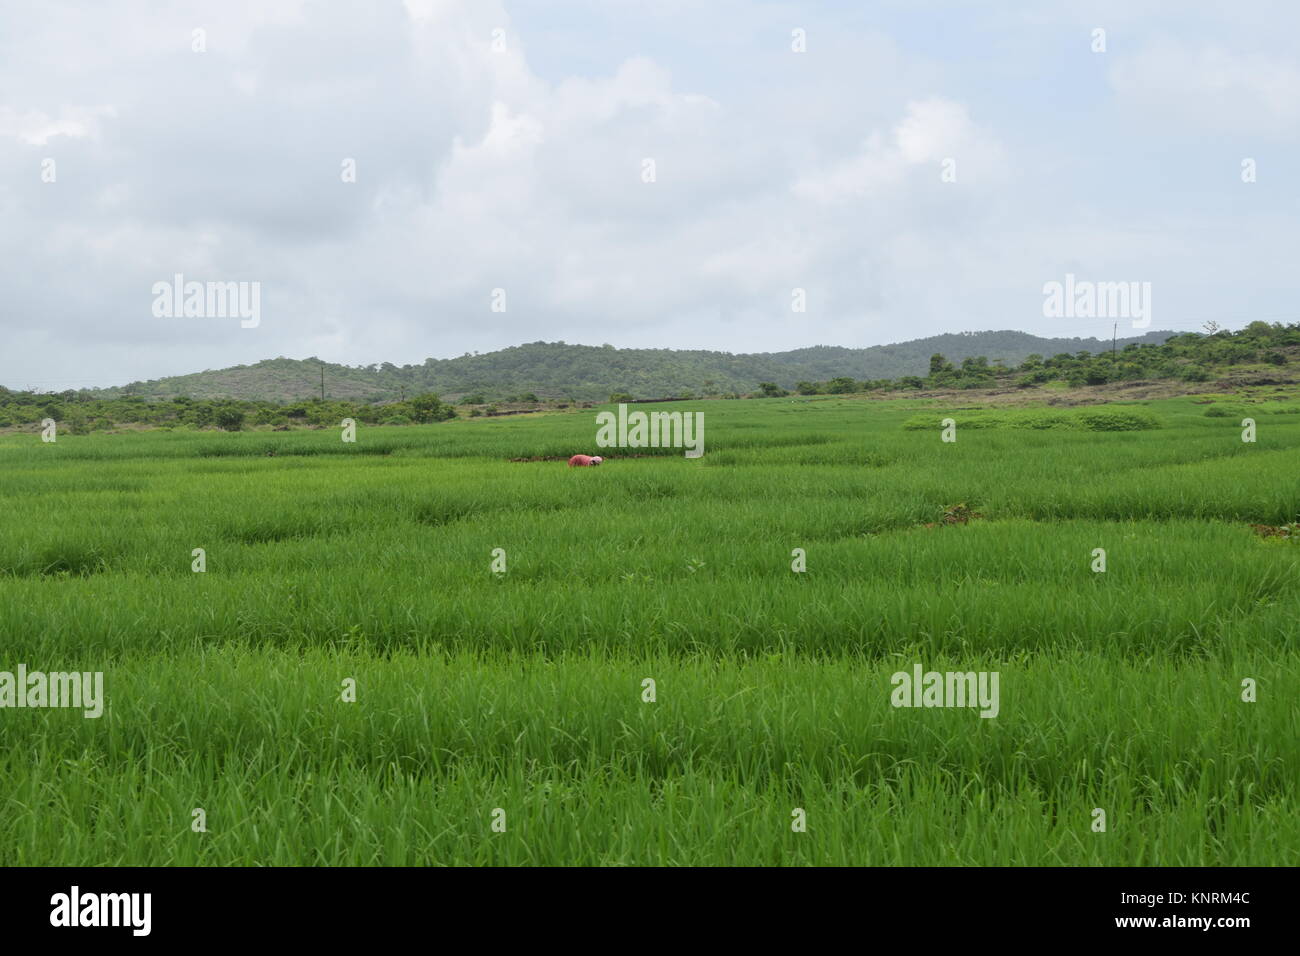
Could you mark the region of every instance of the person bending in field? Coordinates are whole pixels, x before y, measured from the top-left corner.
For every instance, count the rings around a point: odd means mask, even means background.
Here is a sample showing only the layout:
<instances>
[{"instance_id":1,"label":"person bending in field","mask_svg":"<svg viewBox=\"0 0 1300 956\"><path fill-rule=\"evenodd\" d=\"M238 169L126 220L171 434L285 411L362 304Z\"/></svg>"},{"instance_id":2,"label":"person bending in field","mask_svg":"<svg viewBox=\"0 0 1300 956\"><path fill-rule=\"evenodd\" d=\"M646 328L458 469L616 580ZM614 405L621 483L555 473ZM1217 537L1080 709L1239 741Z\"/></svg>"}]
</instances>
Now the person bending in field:
<instances>
[{"instance_id":1,"label":"person bending in field","mask_svg":"<svg viewBox=\"0 0 1300 956\"><path fill-rule=\"evenodd\" d=\"M581 454L576 454L569 459L568 464L571 467L599 466L604 460L599 456L589 456Z\"/></svg>"}]
</instances>

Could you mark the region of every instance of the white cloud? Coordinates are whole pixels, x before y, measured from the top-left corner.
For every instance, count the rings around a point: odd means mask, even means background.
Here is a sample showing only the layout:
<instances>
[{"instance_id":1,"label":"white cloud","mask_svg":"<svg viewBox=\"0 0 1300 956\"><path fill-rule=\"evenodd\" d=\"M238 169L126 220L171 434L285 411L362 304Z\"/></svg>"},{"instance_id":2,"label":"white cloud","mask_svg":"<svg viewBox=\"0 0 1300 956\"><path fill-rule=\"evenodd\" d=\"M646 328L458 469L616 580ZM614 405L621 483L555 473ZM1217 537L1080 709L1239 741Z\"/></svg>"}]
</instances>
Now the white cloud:
<instances>
[{"instance_id":1,"label":"white cloud","mask_svg":"<svg viewBox=\"0 0 1300 956\"><path fill-rule=\"evenodd\" d=\"M116 115L112 107L61 107L56 118L38 110L21 111L11 107L0 106L0 137L10 137L28 145L47 145L52 138L63 136L78 138L98 138L102 120Z\"/></svg>"},{"instance_id":2,"label":"white cloud","mask_svg":"<svg viewBox=\"0 0 1300 956\"><path fill-rule=\"evenodd\" d=\"M986 181L999 175L1006 165L1005 150L990 131L979 129L972 121L965 106L948 99L934 97L907 104L906 113L887 138L876 130L866 139L857 155L798 179L793 188L795 195L820 203L835 203L843 200L895 195L902 184L913 176L924 177L928 183L941 182L942 163L953 159L957 182L973 176Z\"/></svg>"},{"instance_id":3,"label":"white cloud","mask_svg":"<svg viewBox=\"0 0 1300 956\"><path fill-rule=\"evenodd\" d=\"M1294 135L1300 125L1300 62L1260 53L1236 53L1213 46L1194 47L1165 41L1140 51L1130 59L1120 59L1110 73L1110 81L1118 96L1158 123L1173 119L1202 128L1212 125L1221 130L1251 131L1269 136Z\"/></svg>"},{"instance_id":4,"label":"white cloud","mask_svg":"<svg viewBox=\"0 0 1300 956\"><path fill-rule=\"evenodd\" d=\"M1294 230L1268 193L1271 173L1295 155L1297 86L1294 62L1227 35L1214 46L1142 46L1164 21L1140 10L1114 20L1110 66L1090 58L1075 22L1062 27L1082 53L1045 83L1042 12L1027 26L1003 11L986 34L956 11L945 40L888 4L869 19L848 11L814 17L772 4L589 7L555 0L541 22L534 8L485 0L411 0L406 4L123 3L38 8L6 6L0 21L0 285L6 289L0 383L35 377L112 382L246 362L280 354L401 363L541 339L762 351L820 343L861 345L989 325L1035 328L1043 282L1071 271L1115 279L1161 278L1161 309L1263 284L1261 266ZM1154 188L1139 179L1144 153L1164 143L1158 127L1176 113L1208 151L1245 121L1290 149L1269 155L1255 193L1242 192L1232 162L1219 185L1191 178L1200 171L1159 168ZM264 316L258 329L153 318L150 285L179 271L196 278L261 280ZM1116 140L1115 115L1125 108L1150 117L1153 141L1136 148ZM808 26L809 53L789 52L790 25ZM808 313L790 313L791 288L807 289ZM190 29L208 29L208 53L190 51ZM40 160L58 160L57 184L40 181ZM494 287L508 290L508 312L489 311ZM357 182L340 181L342 159L357 160ZM641 182L643 159L655 159L658 181ZM940 180L946 158L956 160L956 183ZM1182 199L1224 189L1192 210ZM504 30L505 50L493 50L492 30Z\"/></svg>"}]
</instances>

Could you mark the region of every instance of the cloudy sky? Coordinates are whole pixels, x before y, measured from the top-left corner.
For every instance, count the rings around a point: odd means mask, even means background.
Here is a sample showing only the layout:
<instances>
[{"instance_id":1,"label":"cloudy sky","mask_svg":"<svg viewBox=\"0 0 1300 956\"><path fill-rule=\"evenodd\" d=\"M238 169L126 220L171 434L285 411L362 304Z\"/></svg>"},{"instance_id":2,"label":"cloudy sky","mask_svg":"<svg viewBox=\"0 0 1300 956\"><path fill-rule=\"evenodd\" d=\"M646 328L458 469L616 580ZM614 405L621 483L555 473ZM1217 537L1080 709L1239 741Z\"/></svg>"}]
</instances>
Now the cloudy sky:
<instances>
[{"instance_id":1,"label":"cloudy sky","mask_svg":"<svg viewBox=\"0 0 1300 956\"><path fill-rule=\"evenodd\" d=\"M402 364L539 340L750 352L824 344L866 346L952 331L1010 327L1047 335L1110 334L1112 319L1045 318L1043 283L1065 279L1151 282L1152 329L1298 320L1295 258L1300 217L1300 5L1293 0L1030 2L648 0L226 0L182 3L48 0L0 5L0 384L57 388L105 385L285 356ZM155 316L154 284L180 274L190 281L259 283L260 319ZM806 311L792 309L794 290L804 289ZM1243 161L1253 161L1256 182L1243 182Z\"/></svg>"}]
</instances>

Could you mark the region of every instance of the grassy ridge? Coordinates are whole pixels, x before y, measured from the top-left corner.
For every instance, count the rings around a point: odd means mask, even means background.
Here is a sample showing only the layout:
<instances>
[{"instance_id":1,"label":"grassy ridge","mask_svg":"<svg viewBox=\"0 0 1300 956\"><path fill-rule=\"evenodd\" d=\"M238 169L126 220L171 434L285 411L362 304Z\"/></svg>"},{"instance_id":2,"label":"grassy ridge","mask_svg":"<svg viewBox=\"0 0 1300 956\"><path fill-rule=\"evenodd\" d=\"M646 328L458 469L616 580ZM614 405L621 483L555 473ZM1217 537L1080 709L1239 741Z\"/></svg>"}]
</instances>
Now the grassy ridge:
<instances>
[{"instance_id":1,"label":"grassy ridge","mask_svg":"<svg viewBox=\"0 0 1300 956\"><path fill-rule=\"evenodd\" d=\"M706 457L688 462L676 451L572 471L560 461L509 461L593 450L594 417L570 415L362 431L353 447L332 431L218 435L190 433L0 439L0 482L7 518L0 526L0 668L104 670L109 712L96 721L72 711L0 709L0 863L783 863L1294 864L1300 861L1297 815L1300 547L1257 538L1246 525L1295 520L1298 419L1259 413L1259 442L1242 444L1238 420L1208 417L1187 399L1151 404L1156 431L962 429L973 410L931 408L932 432L905 429L922 404L788 399L686 406L706 413ZM917 662L936 670L999 670L1002 712L987 721L968 709L893 709L889 676ZM965 526L938 524L944 508L962 501L983 516ZM938 418L957 418L958 442L940 442ZM1092 808L1107 809L1109 833L1089 831ZM207 810L209 833L190 832L191 808ZM357 679L358 703L338 700L343 677ZM808 833L790 832L792 808L808 810ZM1242 678L1259 681L1258 703L1240 701ZM791 549L807 550L808 573L791 573ZM208 573L190 572L194 547L207 549ZM491 573L492 549L506 549L508 573ZM1093 548L1107 549L1107 573L1090 571ZM507 833L489 830L494 807L506 809ZM657 680L657 702L641 702L644 677Z\"/></svg>"}]
</instances>

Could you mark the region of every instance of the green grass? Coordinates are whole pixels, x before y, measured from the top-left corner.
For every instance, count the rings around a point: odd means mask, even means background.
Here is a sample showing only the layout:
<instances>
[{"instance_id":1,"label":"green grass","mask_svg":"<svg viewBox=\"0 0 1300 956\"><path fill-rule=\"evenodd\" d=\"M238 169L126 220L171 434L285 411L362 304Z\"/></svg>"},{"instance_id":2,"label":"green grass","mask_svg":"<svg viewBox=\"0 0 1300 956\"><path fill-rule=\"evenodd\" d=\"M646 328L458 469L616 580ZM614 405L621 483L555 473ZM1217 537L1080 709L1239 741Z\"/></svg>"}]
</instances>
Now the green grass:
<instances>
[{"instance_id":1,"label":"green grass","mask_svg":"<svg viewBox=\"0 0 1300 956\"><path fill-rule=\"evenodd\" d=\"M1145 410L1113 406L1089 407L1060 411L1046 411L1042 409L1016 408L1003 409L995 412L955 413L951 421L960 429L1008 428L1046 430L1131 431L1156 429L1162 427L1160 420ZM911 416L902 426L910 431L941 428L941 421L932 414Z\"/></svg>"},{"instance_id":2,"label":"green grass","mask_svg":"<svg viewBox=\"0 0 1300 956\"><path fill-rule=\"evenodd\" d=\"M134 434L0 438L0 669L103 670L108 709L97 721L70 710L0 709L0 864L793 864L1294 865L1300 861L1300 711L1297 707L1300 546L1256 537L1247 526L1296 520L1300 417L1256 411L1258 442L1241 443L1240 419L1211 417L1187 398L1086 411L1153 419L1156 429L963 428L963 420L1005 411L821 398L686 403L707 417L705 457L647 449L592 470L508 459L593 452L594 412L361 430L354 446L335 432ZM1000 672L1001 713L891 707L891 674L920 662L926 669ZM941 525L943 508L962 501L983 516L967 525ZM940 442L942 417L958 419L958 442ZM192 548L206 549L207 573L191 572ZM493 548L506 550L508 573L491 573ZM1242 679L1258 681L1258 702L1241 701ZM357 680L357 703L340 701L342 680ZM807 573L791 572L793 548L806 550ZM793 809L807 811L807 833L791 832ZM191 831L192 809L206 810L207 833ZM1091 832L1096 807L1107 810L1107 833ZM1107 550L1107 572L1091 571L1094 548ZM656 680L657 701L642 702L642 679ZM505 809L506 832L491 830L494 808ZM1062 411L1016 410L1017 422Z\"/></svg>"}]
</instances>

